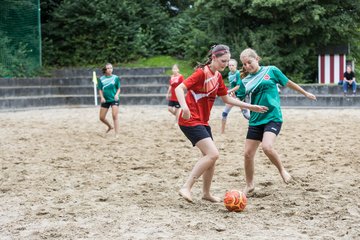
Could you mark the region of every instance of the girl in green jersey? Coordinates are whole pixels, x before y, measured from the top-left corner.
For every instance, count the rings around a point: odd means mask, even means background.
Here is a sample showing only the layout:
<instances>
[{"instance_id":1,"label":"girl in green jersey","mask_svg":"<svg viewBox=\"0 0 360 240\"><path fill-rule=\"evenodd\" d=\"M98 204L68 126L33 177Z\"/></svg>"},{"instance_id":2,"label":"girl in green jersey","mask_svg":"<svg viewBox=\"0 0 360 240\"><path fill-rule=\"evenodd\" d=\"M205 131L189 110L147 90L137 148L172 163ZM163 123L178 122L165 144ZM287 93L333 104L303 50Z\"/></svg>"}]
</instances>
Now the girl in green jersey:
<instances>
[{"instance_id":1,"label":"girl in green jersey","mask_svg":"<svg viewBox=\"0 0 360 240\"><path fill-rule=\"evenodd\" d=\"M239 88L239 86L241 82L240 73L237 69L238 64L236 60L234 59L230 59L229 62L228 66L230 71L229 70L228 76L229 86L227 91L229 96L232 97L236 98L236 92ZM222 114L221 133L224 134L228 115L234 105L226 104ZM248 109L242 108L244 109L241 109L243 116L248 120L250 116L250 112Z\"/></svg>"},{"instance_id":2,"label":"girl in green jersey","mask_svg":"<svg viewBox=\"0 0 360 240\"><path fill-rule=\"evenodd\" d=\"M269 159L277 168L284 182L287 183L291 180L291 175L285 169L274 147L275 140L280 131L283 120L281 111L279 94L277 84L288 87L302 94L312 100L316 100L316 96L306 91L297 84L288 79L276 66L260 66L259 63L260 58L253 49L247 48L240 55L240 60L243 65L242 77L242 82L236 96L242 100L249 95L251 104L262 105L268 107L268 112L261 114L251 112L249 122L249 126L245 143L244 158L244 163L246 182L246 186L243 192L247 194L253 191L255 187L254 182L254 158L256 152L261 142L263 151Z\"/></svg>"},{"instance_id":3,"label":"girl in green jersey","mask_svg":"<svg viewBox=\"0 0 360 240\"><path fill-rule=\"evenodd\" d=\"M108 128L107 133L115 127L115 137L117 137L119 132L119 120L118 116L119 110L119 105L120 83L120 78L116 75L112 75L113 69L113 65L108 62L102 70L104 75L99 79L97 86L99 90L101 105L99 116L100 121L104 123ZM113 128L106 118L106 115L110 107L112 108L112 115L114 126Z\"/></svg>"}]
</instances>

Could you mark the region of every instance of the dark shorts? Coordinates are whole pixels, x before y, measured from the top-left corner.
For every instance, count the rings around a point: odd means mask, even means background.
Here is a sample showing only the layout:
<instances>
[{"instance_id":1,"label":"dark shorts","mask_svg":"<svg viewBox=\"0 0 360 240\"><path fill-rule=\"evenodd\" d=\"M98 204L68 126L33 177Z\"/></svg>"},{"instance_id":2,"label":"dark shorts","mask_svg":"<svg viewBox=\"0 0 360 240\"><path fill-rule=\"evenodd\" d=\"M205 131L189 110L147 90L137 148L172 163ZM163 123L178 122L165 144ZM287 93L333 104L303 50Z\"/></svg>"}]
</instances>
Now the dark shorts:
<instances>
[{"instance_id":1,"label":"dark shorts","mask_svg":"<svg viewBox=\"0 0 360 240\"><path fill-rule=\"evenodd\" d=\"M250 139L255 140L262 141L264 132L272 132L277 135L279 134L281 129L282 123L280 122L272 122L272 121L266 124L255 126L250 126L249 125L246 139Z\"/></svg>"},{"instance_id":2,"label":"dark shorts","mask_svg":"<svg viewBox=\"0 0 360 240\"><path fill-rule=\"evenodd\" d=\"M101 103L101 107L106 108L108 109L109 107L115 105L115 106L119 106L119 101L115 101L113 102L109 102Z\"/></svg>"},{"instance_id":3,"label":"dark shorts","mask_svg":"<svg viewBox=\"0 0 360 240\"><path fill-rule=\"evenodd\" d=\"M180 108L180 105L178 101L169 101L168 104L168 106L178 108Z\"/></svg>"},{"instance_id":4,"label":"dark shorts","mask_svg":"<svg viewBox=\"0 0 360 240\"><path fill-rule=\"evenodd\" d=\"M181 130L185 135L191 142L193 146L195 146L197 142L201 140L209 137L213 140L212 136L211 127L209 126L199 125L197 126L179 126Z\"/></svg>"}]
</instances>

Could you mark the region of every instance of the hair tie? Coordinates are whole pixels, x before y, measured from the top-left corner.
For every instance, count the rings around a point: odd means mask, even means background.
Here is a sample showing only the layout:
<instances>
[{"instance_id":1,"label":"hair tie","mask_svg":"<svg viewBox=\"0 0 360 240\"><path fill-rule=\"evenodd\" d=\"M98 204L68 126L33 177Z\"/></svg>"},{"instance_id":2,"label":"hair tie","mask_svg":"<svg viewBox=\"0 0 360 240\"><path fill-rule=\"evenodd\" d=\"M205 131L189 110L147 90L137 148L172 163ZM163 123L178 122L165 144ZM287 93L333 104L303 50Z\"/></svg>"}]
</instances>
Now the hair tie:
<instances>
[{"instance_id":1,"label":"hair tie","mask_svg":"<svg viewBox=\"0 0 360 240\"><path fill-rule=\"evenodd\" d=\"M220 53L227 53L229 52L225 49L221 49L223 50L219 50L211 53L214 54L214 55Z\"/></svg>"}]
</instances>

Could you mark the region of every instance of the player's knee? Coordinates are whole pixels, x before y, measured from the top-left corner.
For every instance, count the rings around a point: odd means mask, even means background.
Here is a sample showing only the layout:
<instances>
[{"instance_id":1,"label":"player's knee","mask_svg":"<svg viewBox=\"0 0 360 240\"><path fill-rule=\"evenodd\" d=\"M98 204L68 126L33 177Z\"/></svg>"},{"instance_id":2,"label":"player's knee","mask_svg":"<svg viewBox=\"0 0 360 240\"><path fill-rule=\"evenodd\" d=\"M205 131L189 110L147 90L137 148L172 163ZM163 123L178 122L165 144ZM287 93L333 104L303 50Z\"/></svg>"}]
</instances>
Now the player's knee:
<instances>
[{"instance_id":1,"label":"player's knee","mask_svg":"<svg viewBox=\"0 0 360 240\"><path fill-rule=\"evenodd\" d=\"M226 112L222 112L222 119L227 119L228 113Z\"/></svg>"},{"instance_id":2,"label":"player's knee","mask_svg":"<svg viewBox=\"0 0 360 240\"><path fill-rule=\"evenodd\" d=\"M271 154L271 153L273 150L273 148L271 144L262 144L262 149L265 154Z\"/></svg>"},{"instance_id":3,"label":"player's knee","mask_svg":"<svg viewBox=\"0 0 360 240\"><path fill-rule=\"evenodd\" d=\"M244 153L244 157L245 161L249 161L253 159L254 155L255 154L251 151L245 151Z\"/></svg>"},{"instance_id":4,"label":"player's knee","mask_svg":"<svg viewBox=\"0 0 360 240\"><path fill-rule=\"evenodd\" d=\"M220 156L219 151L214 151L210 153L209 152L208 156L211 160L215 162L215 161L219 159L219 154Z\"/></svg>"}]
</instances>

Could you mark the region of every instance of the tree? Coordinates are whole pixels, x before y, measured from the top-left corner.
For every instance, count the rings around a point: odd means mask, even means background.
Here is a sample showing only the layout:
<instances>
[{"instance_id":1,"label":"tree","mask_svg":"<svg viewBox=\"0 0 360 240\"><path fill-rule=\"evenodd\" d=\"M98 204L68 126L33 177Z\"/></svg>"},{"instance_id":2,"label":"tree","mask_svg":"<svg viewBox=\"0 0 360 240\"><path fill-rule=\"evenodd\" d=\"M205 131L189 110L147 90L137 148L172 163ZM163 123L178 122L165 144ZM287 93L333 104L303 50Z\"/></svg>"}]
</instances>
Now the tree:
<instances>
[{"instance_id":1,"label":"tree","mask_svg":"<svg viewBox=\"0 0 360 240\"><path fill-rule=\"evenodd\" d=\"M48 22L52 20L52 15L54 11L55 10L56 10L64 0L45 0L47 1L42 1L40 2L41 12L41 21L43 24Z\"/></svg>"},{"instance_id":2,"label":"tree","mask_svg":"<svg viewBox=\"0 0 360 240\"><path fill-rule=\"evenodd\" d=\"M360 56L358 44L360 40L360 7L360 1L346 0L250 0L188 0L184 1L170 0L124 0L120 1L106 0L95 0L91 1L81 0L47 0L49 10L43 28L45 62L49 65L58 65L63 66L97 64L107 62L127 62L138 58L162 54L169 54L187 59L192 62L201 61L213 44L222 43L229 45L234 59L238 59L239 53L246 47L253 47L262 58L263 64L270 64L278 66L292 79L298 82L312 82L316 80L317 64L317 50L325 46L342 43L350 43L353 56Z\"/></svg>"},{"instance_id":3,"label":"tree","mask_svg":"<svg viewBox=\"0 0 360 240\"><path fill-rule=\"evenodd\" d=\"M141 57L149 56L165 50L163 42L166 38L168 33L164 27L169 18L164 8L155 0L150 1L130 0L119 1L107 0L96 0L92 1L82 0L75 1L65 0L54 10L51 22L44 23L44 53L47 64L64 66L73 65L95 64L103 62L124 62Z\"/></svg>"},{"instance_id":4,"label":"tree","mask_svg":"<svg viewBox=\"0 0 360 240\"><path fill-rule=\"evenodd\" d=\"M198 20L202 16L207 16L205 21L194 26L193 32L205 32L213 40L226 42L236 54L246 47L253 47L263 58L263 63L277 65L291 77L300 82L312 81L316 78L317 54L317 49L328 44L343 43L353 43L359 38L359 33L353 30L359 28L360 5L359 1L345 0L341 1L333 0L325 1L303 0L299 1L287 0L226 0L222 1L208 0L197 0L195 4L194 14Z\"/></svg>"},{"instance_id":5,"label":"tree","mask_svg":"<svg viewBox=\"0 0 360 240\"><path fill-rule=\"evenodd\" d=\"M24 76L34 74L40 67L40 52L39 48L40 44L40 39L38 25L38 7L36 1L20 0L16 1L4 0L1 2L0 15L0 76Z\"/></svg>"},{"instance_id":6,"label":"tree","mask_svg":"<svg viewBox=\"0 0 360 240\"><path fill-rule=\"evenodd\" d=\"M165 9L169 12L171 16L176 16L180 13L187 10L189 8L193 6L194 0L160 0L161 5L165 7Z\"/></svg>"}]
</instances>

